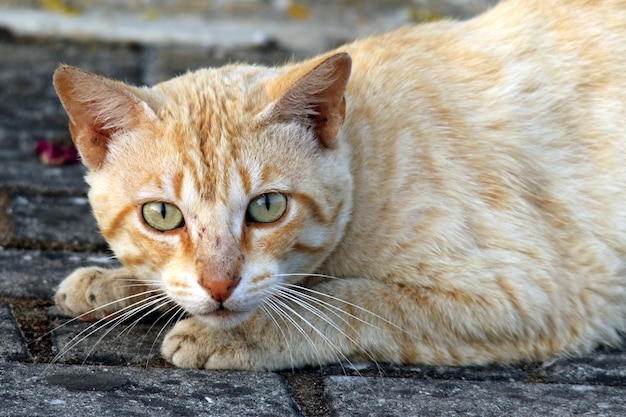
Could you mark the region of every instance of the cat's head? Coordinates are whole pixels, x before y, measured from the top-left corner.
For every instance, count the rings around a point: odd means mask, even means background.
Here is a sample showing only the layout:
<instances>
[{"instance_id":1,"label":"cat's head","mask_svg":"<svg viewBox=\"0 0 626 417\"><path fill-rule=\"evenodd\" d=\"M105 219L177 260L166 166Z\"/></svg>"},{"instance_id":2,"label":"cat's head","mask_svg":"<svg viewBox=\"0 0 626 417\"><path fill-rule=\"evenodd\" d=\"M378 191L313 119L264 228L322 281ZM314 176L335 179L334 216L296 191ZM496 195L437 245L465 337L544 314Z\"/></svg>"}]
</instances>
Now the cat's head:
<instances>
[{"instance_id":1,"label":"cat's head","mask_svg":"<svg viewBox=\"0 0 626 417\"><path fill-rule=\"evenodd\" d=\"M338 54L296 66L274 69L241 65L195 71L149 88L138 88L93 75L72 67L61 66L54 75L55 88L69 116L72 137L89 172L86 178L90 186L89 198L102 233L120 260L143 280L152 280L189 312L215 325L231 325L240 322L286 283L301 279L299 275L314 272L340 240L350 215L352 187L349 149L341 134L346 108L344 94L352 63L348 54Z\"/></svg>"}]
</instances>

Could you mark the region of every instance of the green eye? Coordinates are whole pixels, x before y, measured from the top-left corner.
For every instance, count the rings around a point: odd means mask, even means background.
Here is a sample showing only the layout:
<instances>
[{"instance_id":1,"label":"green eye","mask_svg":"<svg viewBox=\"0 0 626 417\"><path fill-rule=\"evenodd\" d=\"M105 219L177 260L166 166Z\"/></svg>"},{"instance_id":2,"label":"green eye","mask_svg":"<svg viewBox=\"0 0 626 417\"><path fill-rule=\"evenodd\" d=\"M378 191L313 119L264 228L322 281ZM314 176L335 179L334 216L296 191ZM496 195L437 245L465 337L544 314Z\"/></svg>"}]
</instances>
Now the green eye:
<instances>
[{"instance_id":1,"label":"green eye","mask_svg":"<svg viewBox=\"0 0 626 417\"><path fill-rule=\"evenodd\" d=\"M184 225L184 220L181 211L173 205L167 203L155 201L144 204L142 208L142 215L147 224L154 229L163 232L172 230L180 227Z\"/></svg>"},{"instance_id":2,"label":"green eye","mask_svg":"<svg viewBox=\"0 0 626 417\"><path fill-rule=\"evenodd\" d=\"M249 222L264 223L271 223L280 219L286 211L287 205L287 197L283 194L274 192L272 193L263 194L253 200L252 200L247 209L246 216L246 220Z\"/></svg>"}]
</instances>

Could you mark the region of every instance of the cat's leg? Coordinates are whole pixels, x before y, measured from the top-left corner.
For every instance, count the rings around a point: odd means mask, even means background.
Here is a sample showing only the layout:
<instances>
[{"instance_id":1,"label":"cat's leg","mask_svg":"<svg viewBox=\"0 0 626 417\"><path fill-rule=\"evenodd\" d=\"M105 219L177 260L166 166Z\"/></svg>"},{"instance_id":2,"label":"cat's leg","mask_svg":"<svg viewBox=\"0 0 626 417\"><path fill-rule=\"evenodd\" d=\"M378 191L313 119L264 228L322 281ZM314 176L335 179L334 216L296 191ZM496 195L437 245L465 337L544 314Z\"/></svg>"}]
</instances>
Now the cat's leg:
<instances>
[{"instance_id":1,"label":"cat's leg","mask_svg":"<svg viewBox=\"0 0 626 417\"><path fill-rule=\"evenodd\" d=\"M303 337L294 328L279 328L268 315L258 313L241 325L231 328L216 328L208 326L195 316L178 322L166 336L161 348L161 352L164 358L178 367L186 368L254 370L268 371L336 362L347 358L334 352L318 352L319 348L315 346L319 341L308 340L309 336ZM309 328L303 331L313 333ZM322 350L326 350L325 345Z\"/></svg>"},{"instance_id":2,"label":"cat's leg","mask_svg":"<svg viewBox=\"0 0 626 417\"><path fill-rule=\"evenodd\" d=\"M61 282L54 298L56 304L63 313L87 321L91 321L107 317L117 312L131 309L135 306L139 306L146 298L153 296L156 291L151 289L136 278L125 268L113 269L107 269L96 267L78 268Z\"/></svg>"},{"instance_id":3,"label":"cat's leg","mask_svg":"<svg viewBox=\"0 0 626 417\"><path fill-rule=\"evenodd\" d=\"M161 350L165 358L179 367L272 370L309 365L319 365L348 360L407 363L448 364L459 365L546 359L560 350L579 329L558 328L559 312L549 299L532 306L533 300L521 307L516 298L505 292L511 289L497 285L467 290L417 287L362 279L347 279L328 282L309 289L290 290L272 299L249 320L231 329L211 328L195 317L178 323L166 337Z\"/></svg>"}]
</instances>

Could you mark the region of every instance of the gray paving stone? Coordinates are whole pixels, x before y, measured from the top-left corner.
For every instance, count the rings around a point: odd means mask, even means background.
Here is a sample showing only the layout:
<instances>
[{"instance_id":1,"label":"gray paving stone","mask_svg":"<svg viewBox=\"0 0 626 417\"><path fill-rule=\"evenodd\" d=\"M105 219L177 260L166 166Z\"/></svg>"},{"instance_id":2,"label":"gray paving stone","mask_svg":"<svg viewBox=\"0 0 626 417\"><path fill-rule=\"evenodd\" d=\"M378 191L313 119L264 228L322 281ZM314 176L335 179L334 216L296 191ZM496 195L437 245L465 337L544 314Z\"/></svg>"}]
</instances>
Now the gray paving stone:
<instances>
[{"instance_id":1,"label":"gray paving stone","mask_svg":"<svg viewBox=\"0 0 626 417\"><path fill-rule=\"evenodd\" d=\"M168 317L156 322L153 314L152 320L139 321L141 314L124 321L117 320L88 323L70 319L62 315L56 307L49 308L51 319L52 338L56 356L55 361L63 363L89 363L111 365L140 366L149 364L160 358L160 346L169 324Z\"/></svg>"},{"instance_id":2,"label":"gray paving stone","mask_svg":"<svg viewBox=\"0 0 626 417\"><path fill-rule=\"evenodd\" d=\"M600 350L591 355L582 358L564 359L546 363L538 370L538 374L547 382L566 383L573 384L580 383L610 385L619 385L626 386L626 351L622 350Z\"/></svg>"},{"instance_id":3,"label":"gray paving stone","mask_svg":"<svg viewBox=\"0 0 626 417\"><path fill-rule=\"evenodd\" d=\"M121 416L192 416L197 417L220 416L298 416L282 379L277 375L269 373L189 371L174 369L147 369L127 367L102 367L8 364L0 364L0 414L14 417Z\"/></svg>"},{"instance_id":4,"label":"gray paving stone","mask_svg":"<svg viewBox=\"0 0 626 417\"><path fill-rule=\"evenodd\" d=\"M10 305L0 302L0 334L2 335L2 339L0 343L0 363L9 361L24 360L29 359L29 354L24 337L17 323L12 309Z\"/></svg>"},{"instance_id":5,"label":"gray paving stone","mask_svg":"<svg viewBox=\"0 0 626 417\"><path fill-rule=\"evenodd\" d=\"M0 288L0 296L9 297L36 298L49 298L53 296L55 287L60 283L62 279L78 267L89 266L116 267L120 265L105 254L75 252L5 249L0 249L0 280L2 284Z\"/></svg>"},{"instance_id":6,"label":"gray paving stone","mask_svg":"<svg viewBox=\"0 0 626 417\"><path fill-rule=\"evenodd\" d=\"M408 366L389 364L357 363L353 364L331 365L324 368L324 375L336 375L340 374L354 376L405 378L438 379L448 380L446 379L481 381L503 381L507 382L518 381L524 381L529 378L529 374L525 371L517 367L507 365L499 366L468 366L464 367L452 366L443 366L415 365Z\"/></svg>"},{"instance_id":7,"label":"gray paving stone","mask_svg":"<svg viewBox=\"0 0 626 417\"><path fill-rule=\"evenodd\" d=\"M142 49L131 45L115 44L83 43L49 40L21 40L0 40L0 54L3 58L0 62L0 83L3 87L0 91L0 125L6 128L21 129L25 128L36 134L41 127L63 129L67 127L67 119L52 87L52 75L57 66L61 63L78 66L84 69L141 84L143 77Z\"/></svg>"},{"instance_id":8,"label":"gray paving stone","mask_svg":"<svg viewBox=\"0 0 626 417\"><path fill-rule=\"evenodd\" d=\"M14 234L16 239L21 240L45 242L52 243L56 242L70 245L87 244L102 248L106 247L104 239L100 235L87 198L83 196L54 196L32 195L16 195L12 198L10 209L15 227Z\"/></svg>"},{"instance_id":9,"label":"gray paving stone","mask_svg":"<svg viewBox=\"0 0 626 417\"><path fill-rule=\"evenodd\" d=\"M377 378L342 376L332 376L325 379L330 404L336 417L350 417L373 416L379 417L402 416L452 416L456 415L477 416L511 416L522 417L587 415L624 417L626 410L626 387L594 386L595 385L538 384L517 382L469 381L448 381L399 378Z\"/></svg>"}]
</instances>

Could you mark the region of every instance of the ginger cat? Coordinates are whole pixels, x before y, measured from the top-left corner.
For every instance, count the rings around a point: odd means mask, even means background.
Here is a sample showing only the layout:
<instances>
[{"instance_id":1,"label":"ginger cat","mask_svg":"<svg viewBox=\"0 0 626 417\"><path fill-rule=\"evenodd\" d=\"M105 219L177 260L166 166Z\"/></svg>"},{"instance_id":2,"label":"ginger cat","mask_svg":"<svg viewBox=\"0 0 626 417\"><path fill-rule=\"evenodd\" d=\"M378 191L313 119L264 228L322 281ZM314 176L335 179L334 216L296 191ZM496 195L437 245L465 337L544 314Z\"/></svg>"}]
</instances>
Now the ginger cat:
<instances>
[{"instance_id":1,"label":"ginger cat","mask_svg":"<svg viewBox=\"0 0 626 417\"><path fill-rule=\"evenodd\" d=\"M88 170L89 197L103 235L125 267L118 270L78 269L61 284L55 299L62 312L87 319L174 308L188 313L165 337L161 354L175 365L183 367L272 370L348 360L459 365L540 361L561 355L582 354L601 344L618 344L626 324L626 0L511 0L470 21L425 24L356 42L306 62L275 68L241 65L191 72L152 87L136 88L63 65L56 71L53 82L70 119L70 131Z\"/></svg>"}]
</instances>

